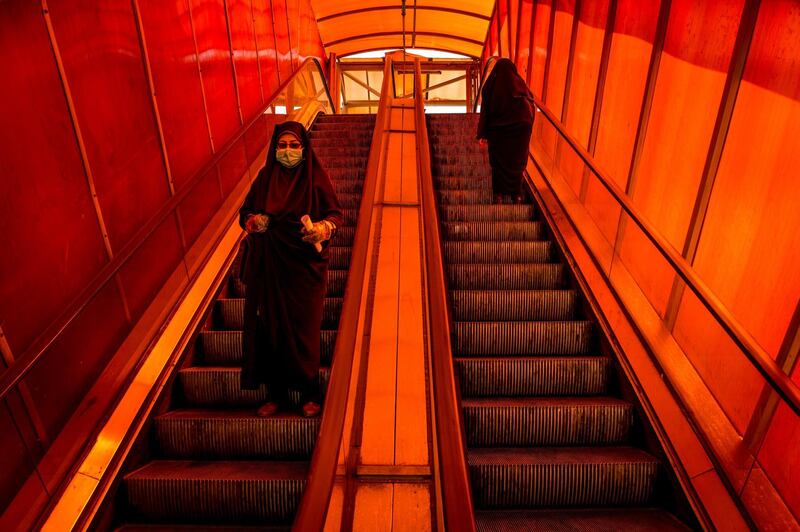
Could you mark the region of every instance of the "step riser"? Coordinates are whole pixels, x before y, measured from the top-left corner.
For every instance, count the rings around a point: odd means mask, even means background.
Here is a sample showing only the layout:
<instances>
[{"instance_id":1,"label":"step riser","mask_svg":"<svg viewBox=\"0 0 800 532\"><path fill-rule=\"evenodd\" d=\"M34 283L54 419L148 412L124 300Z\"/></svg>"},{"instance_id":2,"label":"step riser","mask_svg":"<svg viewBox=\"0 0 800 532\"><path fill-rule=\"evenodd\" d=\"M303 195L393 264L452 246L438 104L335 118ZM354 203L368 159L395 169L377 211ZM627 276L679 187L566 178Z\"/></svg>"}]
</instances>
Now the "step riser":
<instances>
[{"instance_id":1,"label":"step riser","mask_svg":"<svg viewBox=\"0 0 800 532\"><path fill-rule=\"evenodd\" d=\"M329 270L328 273L327 288L326 297L343 297L346 285L348 270ZM245 297L245 285L235 277L232 277L232 287L233 297L241 298ZM239 269L232 269L231 271L235 273Z\"/></svg>"},{"instance_id":2,"label":"step riser","mask_svg":"<svg viewBox=\"0 0 800 532\"><path fill-rule=\"evenodd\" d=\"M235 300L222 300L217 302L217 309L221 328L225 330L230 330L239 331L243 329L244 303L243 299ZM322 325L322 330L335 330L337 329L343 301L342 298L326 298L324 301Z\"/></svg>"},{"instance_id":3,"label":"step riser","mask_svg":"<svg viewBox=\"0 0 800 532\"><path fill-rule=\"evenodd\" d=\"M468 447L478 447L578 446L619 444L627 441L632 421L632 411L629 405L610 406L570 405L571 406L525 407L512 406L492 407L464 406L464 427Z\"/></svg>"},{"instance_id":4,"label":"step riser","mask_svg":"<svg viewBox=\"0 0 800 532\"><path fill-rule=\"evenodd\" d=\"M222 372L195 372L179 371L179 378L186 403L192 407L258 407L266 401L267 395L267 387L262 385L258 390L242 390L240 384L240 371ZM320 390L324 397L326 391L329 375L329 369L320 370ZM294 406L299 406L301 399L300 393L296 391L289 391L289 398Z\"/></svg>"},{"instance_id":5,"label":"step riser","mask_svg":"<svg viewBox=\"0 0 800 532\"><path fill-rule=\"evenodd\" d=\"M471 465L469 469L473 487L473 496L477 507L484 508L603 506L643 505L649 501L652 495L658 468L656 463L637 464L568 464L524 465Z\"/></svg>"},{"instance_id":6,"label":"step riser","mask_svg":"<svg viewBox=\"0 0 800 532\"><path fill-rule=\"evenodd\" d=\"M236 522L255 520L282 523L290 522L299 504L306 482L294 479L278 480L184 480L138 479L126 481L129 502L139 515L145 519L160 520L190 519L195 522L225 520Z\"/></svg>"},{"instance_id":7,"label":"step riser","mask_svg":"<svg viewBox=\"0 0 800 532\"><path fill-rule=\"evenodd\" d=\"M469 265L465 264L457 265L448 264L446 267L450 289L497 290L530 290L557 289L563 287L565 283L565 274L563 266L559 264L497 265Z\"/></svg>"},{"instance_id":8,"label":"step riser","mask_svg":"<svg viewBox=\"0 0 800 532\"><path fill-rule=\"evenodd\" d=\"M450 294L452 314L453 319L457 321L532 321L537 320L556 321L571 320L576 314L577 293L572 291L454 291Z\"/></svg>"},{"instance_id":9,"label":"step riser","mask_svg":"<svg viewBox=\"0 0 800 532\"><path fill-rule=\"evenodd\" d=\"M443 225L442 232L443 238L447 241L480 241L484 242L491 241L534 241L546 239L544 228L540 222L448 222Z\"/></svg>"},{"instance_id":10,"label":"step riser","mask_svg":"<svg viewBox=\"0 0 800 532\"><path fill-rule=\"evenodd\" d=\"M241 364L242 356L242 333L238 331L205 331L200 334L200 343L205 364L211 366L235 366ZM321 330L320 337L320 359L323 364L330 361L335 347L336 335L336 330Z\"/></svg>"},{"instance_id":11,"label":"step riser","mask_svg":"<svg viewBox=\"0 0 800 532\"><path fill-rule=\"evenodd\" d=\"M193 419L157 418L155 423L156 437L162 454L169 458L190 459L310 459L316 440L319 429L319 419L285 418L270 418L222 419L210 417Z\"/></svg>"},{"instance_id":12,"label":"step riser","mask_svg":"<svg viewBox=\"0 0 800 532\"><path fill-rule=\"evenodd\" d=\"M476 206L460 205L458 206L441 206L440 210L440 214L442 221L447 222L464 221L468 222L491 221L531 221L535 215L535 211L532 205L504 205Z\"/></svg>"},{"instance_id":13,"label":"step riser","mask_svg":"<svg viewBox=\"0 0 800 532\"><path fill-rule=\"evenodd\" d=\"M466 178L452 177L441 177L435 179L438 189L442 191L461 190L486 190L491 191L491 181L487 179Z\"/></svg>"},{"instance_id":14,"label":"step riser","mask_svg":"<svg viewBox=\"0 0 800 532\"><path fill-rule=\"evenodd\" d=\"M444 242L444 253L445 259L449 264L466 263L547 263L553 259L552 244L548 241L516 242Z\"/></svg>"},{"instance_id":15,"label":"step riser","mask_svg":"<svg viewBox=\"0 0 800 532\"><path fill-rule=\"evenodd\" d=\"M462 397L468 398L472 397L597 395L606 392L608 381L608 359L598 357L589 359L549 358L532 359L457 359L456 364Z\"/></svg>"},{"instance_id":16,"label":"step riser","mask_svg":"<svg viewBox=\"0 0 800 532\"><path fill-rule=\"evenodd\" d=\"M458 356L527 355L577 355L589 353L592 341L592 327L590 322L490 322L486 323L466 322L456 322L453 328L453 351Z\"/></svg>"},{"instance_id":17,"label":"step riser","mask_svg":"<svg viewBox=\"0 0 800 532\"><path fill-rule=\"evenodd\" d=\"M491 190L483 188L485 189L461 191L439 191L439 204L444 205L475 204L490 204L493 200Z\"/></svg>"}]
</instances>

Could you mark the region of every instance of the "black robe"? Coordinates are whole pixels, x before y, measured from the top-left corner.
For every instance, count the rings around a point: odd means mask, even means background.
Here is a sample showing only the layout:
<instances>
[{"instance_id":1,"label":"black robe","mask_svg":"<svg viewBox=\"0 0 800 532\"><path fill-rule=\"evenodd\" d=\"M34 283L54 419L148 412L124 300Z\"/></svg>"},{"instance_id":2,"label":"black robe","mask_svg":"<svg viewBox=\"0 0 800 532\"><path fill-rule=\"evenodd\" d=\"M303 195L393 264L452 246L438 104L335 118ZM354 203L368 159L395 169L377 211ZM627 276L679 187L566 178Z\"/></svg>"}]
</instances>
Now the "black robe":
<instances>
[{"instance_id":1,"label":"black robe","mask_svg":"<svg viewBox=\"0 0 800 532\"><path fill-rule=\"evenodd\" d=\"M313 222L328 219L338 227L342 224L342 212L330 180L314 154L304 127L295 121L276 125L267 155L267 161L254 182L239 212L242 228L250 214L267 214L271 218L266 232L249 234L245 240L241 272L241 277L246 287L245 296L241 388L254 389L266 383L271 400L284 400L288 388L300 390L307 400L318 400L318 378L320 362L320 332L326 287L330 240L323 243L322 253L317 252L314 246L302 240L300 218L307 213ZM284 132L292 132L301 139L304 149L304 159L296 168L288 169L275 161L276 140Z\"/></svg>"},{"instance_id":2,"label":"black robe","mask_svg":"<svg viewBox=\"0 0 800 532\"><path fill-rule=\"evenodd\" d=\"M495 194L510 195L518 195L524 171L526 167L533 122L533 100L525 82L518 74L514 65L509 59L501 58L496 63L492 71L484 82L481 93L481 109L477 134L477 139L488 139L489 160L492 170L492 186Z\"/></svg>"}]
</instances>

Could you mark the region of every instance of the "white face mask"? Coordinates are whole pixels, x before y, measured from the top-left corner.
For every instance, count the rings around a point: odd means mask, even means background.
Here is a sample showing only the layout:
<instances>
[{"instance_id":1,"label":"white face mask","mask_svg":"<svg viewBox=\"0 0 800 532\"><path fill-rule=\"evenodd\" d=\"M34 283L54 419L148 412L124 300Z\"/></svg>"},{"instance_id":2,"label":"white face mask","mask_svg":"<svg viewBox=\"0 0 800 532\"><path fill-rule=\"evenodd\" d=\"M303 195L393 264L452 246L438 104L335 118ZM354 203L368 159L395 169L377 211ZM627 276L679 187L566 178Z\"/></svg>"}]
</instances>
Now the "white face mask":
<instances>
[{"instance_id":1,"label":"white face mask","mask_svg":"<svg viewBox=\"0 0 800 532\"><path fill-rule=\"evenodd\" d=\"M276 160L286 168L294 168L302 162L303 158L303 148L295 149L287 148L285 149L276 149Z\"/></svg>"}]
</instances>

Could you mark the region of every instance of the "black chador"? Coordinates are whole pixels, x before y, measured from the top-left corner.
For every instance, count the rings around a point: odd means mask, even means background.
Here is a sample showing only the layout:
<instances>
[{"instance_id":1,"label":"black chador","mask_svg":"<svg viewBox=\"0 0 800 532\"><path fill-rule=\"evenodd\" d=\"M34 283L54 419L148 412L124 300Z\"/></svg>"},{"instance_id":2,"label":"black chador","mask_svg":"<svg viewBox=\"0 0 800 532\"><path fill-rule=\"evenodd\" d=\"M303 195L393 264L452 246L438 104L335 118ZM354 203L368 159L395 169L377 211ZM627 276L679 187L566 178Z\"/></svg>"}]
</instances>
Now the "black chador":
<instances>
[{"instance_id":1,"label":"black chador","mask_svg":"<svg viewBox=\"0 0 800 532\"><path fill-rule=\"evenodd\" d=\"M308 214L313 222L326 221L327 227L339 227L342 222L342 213L330 179L312 150L305 128L297 122L286 122L276 127L271 140L266 163L257 176L240 210L240 224L244 229L250 217L265 214L269 220L267 230L248 234L244 248L241 276L246 286L241 383L243 389L256 389L263 383L267 385L271 401L284 401L287 388L301 390L305 400L319 402L318 375L320 364L320 333L330 252L328 239L321 243L322 251L303 239L301 217ZM279 137L287 133L294 135L302 144L302 160L295 167L288 167L275 160Z\"/></svg>"},{"instance_id":2,"label":"black chador","mask_svg":"<svg viewBox=\"0 0 800 532\"><path fill-rule=\"evenodd\" d=\"M482 102L477 134L477 139L487 139L488 143L489 159L492 170L492 187L495 195L519 195L522 176L526 166L533 121L533 99L524 80L519 76L513 63L508 58L500 58L496 63L492 71L485 81L481 92Z\"/></svg>"}]
</instances>

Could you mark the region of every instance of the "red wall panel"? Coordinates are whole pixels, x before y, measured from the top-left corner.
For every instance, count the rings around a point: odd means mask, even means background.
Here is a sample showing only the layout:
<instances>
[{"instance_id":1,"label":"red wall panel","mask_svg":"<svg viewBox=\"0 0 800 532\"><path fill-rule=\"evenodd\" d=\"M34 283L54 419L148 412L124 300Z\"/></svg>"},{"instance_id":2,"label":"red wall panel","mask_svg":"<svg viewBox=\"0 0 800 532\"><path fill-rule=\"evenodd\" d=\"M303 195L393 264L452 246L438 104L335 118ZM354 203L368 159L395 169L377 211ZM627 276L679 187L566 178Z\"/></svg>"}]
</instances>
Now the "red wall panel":
<instances>
[{"instance_id":1,"label":"red wall panel","mask_svg":"<svg viewBox=\"0 0 800 532\"><path fill-rule=\"evenodd\" d=\"M679 251L683 246L720 102L744 0L728 0L709 3L699 3L688 0L674 0L671 6L670 17L640 164L633 199L641 211ZM645 251L646 243L632 233L622 242L622 256L658 311L663 312L670 292L673 276L670 269L661 267L660 259Z\"/></svg>"},{"instance_id":2,"label":"red wall panel","mask_svg":"<svg viewBox=\"0 0 800 532\"><path fill-rule=\"evenodd\" d=\"M206 226L221 202L221 193L217 167L213 166L200 180L182 201L178 208L179 213L187 246L191 246Z\"/></svg>"},{"instance_id":3,"label":"red wall panel","mask_svg":"<svg viewBox=\"0 0 800 532\"><path fill-rule=\"evenodd\" d=\"M255 22L255 30L259 63L261 71L261 81L266 102L270 99L280 84L278 73L278 65L271 5L269 0L252 0Z\"/></svg>"},{"instance_id":4,"label":"red wall panel","mask_svg":"<svg viewBox=\"0 0 800 532\"><path fill-rule=\"evenodd\" d=\"M176 189L180 189L202 166L212 155L210 139L203 100L203 95L187 0L138 0L141 14L143 33L147 42L148 54L173 182Z\"/></svg>"},{"instance_id":5,"label":"red wall panel","mask_svg":"<svg viewBox=\"0 0 800 532\"><path fill-rule=\"evenodd\" d=\"M528 66L531 50L531 40L533 28L534 0L522 0L521 12L520 12L518 52L516 62L518 71L523 78L529 80Z\"/></svg>"},{"instance_id":6,"label":"red wall panel","mask_svg":"<svg viewBox=\"0 0 800 532\"><path fill-rule=\"evenodd\" d=\"M5 508L17 493L33 470L34 464L33 457L29 456L27 448L8 410L7 404L4 400L0 405L0 448L3 454L3 459L0 463L0 509Z\"/></svg>"},{"instance_id":7,"label":"red wall panel","mask_svg":"<svg viewBox=\"0 0 800 532\"><path fill-rule=\"evenodd\" d=\"M324 66L325 52L320 38L315 16L311 4L311 0L300 0L300 16L301 24L300 29L299 56L301 62L308 57L317 57Z\"/></svg>"},{"instance_id":8,"label":"red wall panel","mask_svg":"<svg viewBox=\"0 0 800 532\"><path fill-rule=\"evenodd\" d=\"M106 365L128 331L129 326L116 284L113 280L107 283L70 326L51 346L38 364L28 374L24 380L29 389L38 413L51 440L57 436L64 424L73 413L86 392Z\"/></svg>"},{"instance_id":9,"label":"red wall panel","mask_svg":"<svg viewBox=\"0 0 800 532\"><path fill-rule=\"evenodd\" d=\"M248 168L246 145L246 137L240 137L238 141L232 145L230 151L223 156L219 163L218 167L222 192L224 196L231 192ZM260 119L258 123L264 123ZM262 149L265 144L261 144Z\"/></svg>"},{"instance_id":10,"label":"red wall panel","mask_svg":"<svg viewBox=\"0 0 800 532\"><path fill-rule=\"evenodd\" d=\"M272 12L274 24L274 31L278 61L278 66L280 74L280 79L282 83L288 79L293 69L292 64L292 57L289 40L290 35L287 17L287 9L286 0L272 0Z\"/></svg>"},{"instance_id":11,"label":"red wall panel","mask_svg":"<svg viewBox=\"0 0 800 532\"><path fill-rule=\"evenodd\" d=\"M123 287L128 307L132 320L136 321L182 260L183 253L175 215L166 218L120 270L120 277Z\"/></svg>"},{"instance_id":12,"label":"red wall panel","mask_svg":"<svg viewBox=\"0 0 800 532\"><path fill-rule=\"evenodd\" d=\"M566 115L565 125L568 132L582 144L585 149L588 145L589 133L591 125L600 66L601 57L609 6L609 0L598 0L593 2L583 2L579 14L571 81L569 89L568 104L565 111Z\"/></svg>"},{"instance_id":13,"label":"red wall panel","mask_svg":"<svg viewBox=\"0 0 800 532\"><path fill-rule=\"evenodd\" d=\"M752 42L702 231L694 266L713 291L771 356L777 355L800 296L800 233L796 230L800 223L800 191L796 172L800 164L800 57L797 36L800 31L800 7L794 2L769 1L763 3ZM691 308L685 308L676 327L676 333L697 338L701 343L695 346L693 362L725 403L741 431L746 425L763 379L752 374L746 362L731 364L742 358L736 349L729 349L716 334L703 334Z\"/></svg>"},{"instance_id":14,"label":"red wall panel","mask_svg":"<svg viewBox=\"0 0 800 532\"><path fill-rule=\"evenodd\" d=\"M0 232L3 236L3 259L0 263L0 323L14 354L19 357L42 330L62 312L67 304L75 298L108 260L86 180L72 124L40 7L29 2L15 1L0 3L0 63L9 73L0 84L0 145L0 195L6 199L0 213Z\"/></svg>"},{"instance_id":15,"label":"red wall panel","mask_svg":"<svg viewBox=\"0 0 800 532\"><path fill-rule=\"evenodd\" d=\"M607 72L606 90L604 90L594 156L597 163L622 189L626 188L649 67L660 7L658 2L643 3L636 0L618 0ZM590 180L586 196L585 204L609 242L615 239L620 210L615 200L594 180Z\"/></svg>"},{"instance_id":16,"label":"red wall panel","mask_svg":"<svg viewBox=\"0 0 800 532\"><path fill-rule=\"evenodd\" d=\"M551 30L550 25L552 6L551 0L537 0L535 8L535 14L533 42L533 52L532 71L530 77L530 86L533 93L542 100L544 99L543 91L545 68L548 55L548 44L549 34Z\"/></svg>"},{"instance_id":17,"label":"red wall panel","mask_svg":"<svg viewBox=\"0 0 800 532\"><path fill-rule=\"evenodd\" d=\"M190 0L192 15L202 70L202 79L215 149L220 149L242 125L237 106L237 95L234 87L230 48L228 38L223 0Z\"/></svg>"},{"instance_id":18,"label":"red wall panel","mask_svg":"<svg viewBox=\"0 0 800 532\"><path fill-rule=\"evenodd\" d=\"M292 63L292 70L296 69L300 63L300 44L301 38L300 31L302 22L300 15L300 0L285 0L287 11L287 22L289 30L289 42L291 51Z\"/></svg>"},{"instance_id":19,"label":"red wall panel","mask_svg":"<svg viewBox=\"0 0 800 532\"><path fill-rule=\"evenodd\" d=\"M569 56L571 35L574 15L575 0L555 0L555 7L556 11L554 21L552 46L545 98L545 102L557 117L561 118L564 98L565 86Z\"/></svg>"},{"instance_id":20,"label":"red wall panel","mask_svg":"<svg viewBox=\"0 0 800 532\"><path fill-rule=\"evenodd\" d=\"M250 0L227 0L230 30L237 81L243 115L246 123L252 118L264 107L256 47L253 14Z\"/></svg>"},{"instance_id":21,"label":"red wall panel","mask_svg":"<svg viewBox=\"0 0 800 532\"><path fill-rule=\"evenodd\" d=\"M86 149L96 189L112 248L117 251L124 246L147 220L151 218L170 194L160 144L131 4L128 0L81 1L71 0L51 0L48 5Z\"/></svg>"}]
</instances>

